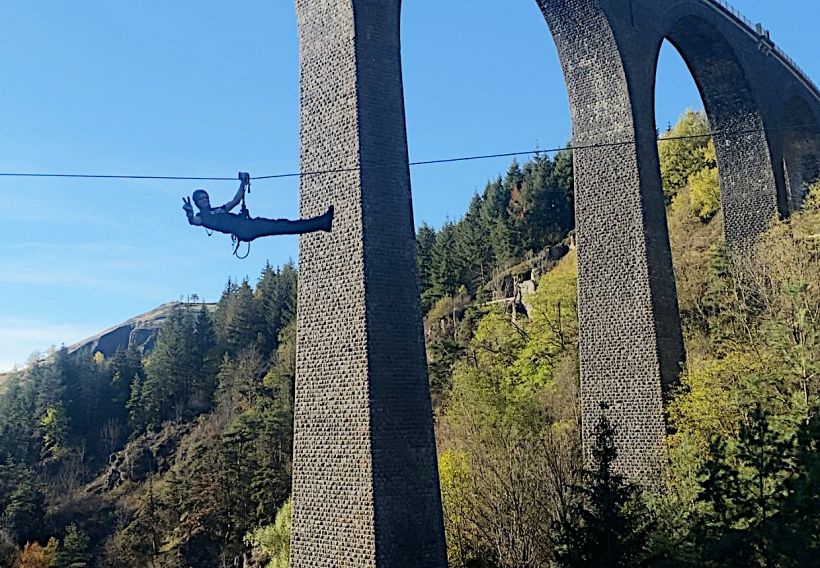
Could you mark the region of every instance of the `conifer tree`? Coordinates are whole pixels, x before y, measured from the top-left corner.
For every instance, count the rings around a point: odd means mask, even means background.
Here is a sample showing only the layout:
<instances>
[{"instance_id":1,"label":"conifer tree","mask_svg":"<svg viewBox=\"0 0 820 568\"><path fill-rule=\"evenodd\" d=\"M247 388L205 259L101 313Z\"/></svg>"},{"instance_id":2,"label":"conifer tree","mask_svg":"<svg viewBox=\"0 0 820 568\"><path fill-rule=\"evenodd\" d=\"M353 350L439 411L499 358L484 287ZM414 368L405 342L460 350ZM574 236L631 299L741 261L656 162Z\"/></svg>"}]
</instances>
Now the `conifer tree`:
<instances>
[{"instance_id":1,"label":"conifer tree","mask_svg":"<svg viewBox=\"0 0 820 568\"><path fill-rule=\"evenodd\" d=\"M42 490L31 477L27 476L20 479L18 486L11 494L5 512L6 520L20 543L35 540L42 536L43 522L46 510L45 496Z\"/></svg>"},{"instance_id":2,"label":"conifer tree","mask_svg":"<svg viewBox=\"0 0 820 568\"><path fill-rule=\"evenodd\" d=\"M510 223L508 210L511 197L511 188L499 178L486 186L483 196L481 212L482 224L488 230L494 258L500 263L504 264L514 259L517 252Z\"/></svg>"},{"instance_id":3,"label":"conifer tree","mask_svg":"<svg viewBox=\"0 0 820 568\"><path fill-rule=\"evenodd\" d=\"M133 345L129 345L127 349L120 348L108 362L109 372L111 376L111 399L112 417L119 423L124 425L128 423L128 414L129 402L132 392L132 383L144 379L144 371L141 352Z\"/></svg>"},{"instance_id":4,"label":"conifer tree","mask_svg":"<svg viewBox=\"0 0 820 568\"><path fill-rule=\"evenodd\" d=\"M79 568L87 566L90 558L89 553L90 540L86 533L72 523L66 529L57 557L57 568Z\"/></svg>"},{"instance_id":5,"label":"conifer tree","mask_svg":"<svg viewBox=\"0 0 820 568\"><path fill-rule=\"evenodd\" d=\"M699 499L712 507L705 517L703 527L705 533L707 559L719 562L741 563L745 565L777 565L774 549L776 542L775 536L779 531L779 515L781 506L788 493L787 489L794 440L784 439L772 428L769 416L758 403L741 426L735 451L731 456L727 451L727 444L722 440L713 440L711 450L711 456L702 467L702 492Z\"/></svg>"},{"instance_id":6,"label":"conifer tree","mask_svg":"<svg viewBox=\"0 0 820 568\"><path fill-rule=\"evenodd\" d=\"M210 409L213 393L216 387L216 377L219 363L217 341L212 318L208 309L203 305L197 313L194 328L194 335L192 339L192 362L195 368L195 372L190 395L191 406L194 413L204 412Z\"/></svg>"},{"instance_id":7,"label":"conifer tree","mask_svg":"<svg viewBox=\"0 0 820 568\"><path fill-rule=\"evenodd\" d=\"M614 465L618 454L615 442L615 429L603 413L595 429L595 439L592 451L592 467L584 471L584 484L576 489L578 500L573 514L559 524L556 557L560 566L577 567L598 566L611 568L634 566L642 556L649 535L650 521L638 488L615 471Z\"/></svg>"},{"instance_id":8,"label":"conifer tree","mask_svg":"<svg viewBox=\"0 0 820 568\"><path fill-rule=\"evenodd\" d=\"M176 306L172 311L160 330L154 351L148 359L146 365L146 376L141 386L139 406L147 424L159 424L166 420L188 416L195 414L189 403L197 382L202 361L197 359L194 345L195 335L195 324L192 315L180 306Z\"/></svg>"},{"instance_id":9,"label":"conifer tree","mask_svg":"<svg viewBox=\"0 0 820 568\"><path fill-rule=\"evenodd\" d=\"M435 299L454 294L460 285L459 278L459 268L457 264L456 239L456 225L448 220L437 234L436 241L431 254L432 259L431 268L431 281L430 296Z\"/></svg>"},{"instance_id":10,"label":"conifer tree","mask_svg":"<svg viewBox=\"0 0 820 568\"><path fill-rule=\"evenodd\" d=\"M296 305L297 271L292 262L288 262L278 270L267 264L256 287L255 296L261 315L261 325L257 343L257 347L262 355L267 357L276 349L278 342L278 333L295 314Z\"/></svg>"},{"instance_id":11,"label":"conifer tree","mask_svg":"<svg viewBox=\"0 0 820 568\"><path fill-rule=\"evenodd\" d=\"M491 277L494 258L489 232L482 222L480 213L482 201L481 196L475 195L463 219L457 224L454 239L455 250L457 257L456 264L460 268L459 283L465 286L471 293L475 293L479 286L487 282Z\"/></svg>"},{"instance_id":12,"label":"conifer tree","mask_svg":"<svg viewBox=\"0 0 820 568\"><path fill-rule=\"evenodd\" d=\"M231 356L235 355L245 347L257 344L261 323L253 291L246 278L231 294L224 305L222 316L222 328L219 333L220 339L226 350Z\"/></svg>"},{"instance_id":13,"label":"conifer tree","mask_svg":"<svg viewBox=\"0 0 820 568\"><path fill-rule=\"evenodd\" d=\"M417 270L419 290L422 297L424 311L426 312L430 306L430 302L426 301L425 296L427 292L432 286L432 253L436 240L436 231L426 223L422 223L417 232L416 239L417 263Z\"/></svg>"}]
</instances>

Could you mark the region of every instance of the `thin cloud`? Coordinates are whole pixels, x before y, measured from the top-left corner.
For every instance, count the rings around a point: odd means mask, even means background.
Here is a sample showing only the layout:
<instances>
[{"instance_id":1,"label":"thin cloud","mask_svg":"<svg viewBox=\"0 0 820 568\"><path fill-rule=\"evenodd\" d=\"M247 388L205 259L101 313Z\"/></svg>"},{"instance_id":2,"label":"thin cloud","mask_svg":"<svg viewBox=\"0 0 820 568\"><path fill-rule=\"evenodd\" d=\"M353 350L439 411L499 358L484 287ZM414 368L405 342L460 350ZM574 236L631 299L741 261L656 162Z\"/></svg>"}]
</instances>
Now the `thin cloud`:
<instances>
[{"instance_id":1,"label":"thin cloud","mask_svg":"<svg viewBox=\"0 0 820 568\"><path fill-rule=\"evenodd\" d=\"M6 199L0 208L0 219L20 223L20 222L45 223L52 225L70 226L75 225L87 225L104 226L110 228L120 228L125 225L115 216L94 213L73 208L67 215L65 205L55 202L54 196L48 196L48 201L44 198L32 199L16 191L13 199Z\"/></svg>"},{"instance_id":2,"label":"thin cloud","mask_svg":"<svg viewBox=\"0 0 820 568\"><path fill-rule=\"evenodd\" d=\"M0 245L0 250L5 249L12 251L26 251L30 253L41 254L61 255L70 254L114 254L119 255L130 254L137 250L136 247L129 245L121 245L109 243L89 243L69 244L50 242L43 242L29 241Z\"/></svg>"},{"instance_id":3,"label":"thin cloud","mask_svg":"<svg viewBox=\"0 0 820 568\"><path fill-rule=\"evenodd\" d=\"M50 322L36 319L0 317L0 372L6 372L12 370L15 365L24 365L33 353L44 352L52 346L67 345L93 335L105 326L83 326L72 324Z\"/></svg>"},{"instance_id":4,"label":"thin cloud","mask_svg":"<svg viewBox=\"0 0 820 568\"><path fill-rule=\"evenodd\" d=\"M134 246L111 243L88 243L66 244L55 242L27 241L18 243L0 244L0 283L37 286L55 289L73 289L96 290L139 297L174 296L177 291L170 287L160 275L167 271L197 261L192 258L178 256L170 253L148 254Z\"/></svg>"}]
</instances>

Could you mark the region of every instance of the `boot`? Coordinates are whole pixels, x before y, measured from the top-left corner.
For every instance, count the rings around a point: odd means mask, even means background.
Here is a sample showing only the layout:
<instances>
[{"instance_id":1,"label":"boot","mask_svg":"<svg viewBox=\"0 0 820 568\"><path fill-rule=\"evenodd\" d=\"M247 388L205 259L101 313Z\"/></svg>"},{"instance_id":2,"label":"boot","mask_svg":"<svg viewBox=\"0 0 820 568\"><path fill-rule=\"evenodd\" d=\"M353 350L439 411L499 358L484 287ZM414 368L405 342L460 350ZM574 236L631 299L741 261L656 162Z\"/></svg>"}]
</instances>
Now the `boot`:
<instances>
[{"instance_id":1,"label":"boot","mask_svg":"<svg viewBox=\"0 0 820 568\"><path fill-rule=\"evenodd\" d=\"M335 206L331 205L326 213L321 216L317 218L319 229L326 232L331 232L334 215L334 207Z\"/></svg>"}]
</instances>

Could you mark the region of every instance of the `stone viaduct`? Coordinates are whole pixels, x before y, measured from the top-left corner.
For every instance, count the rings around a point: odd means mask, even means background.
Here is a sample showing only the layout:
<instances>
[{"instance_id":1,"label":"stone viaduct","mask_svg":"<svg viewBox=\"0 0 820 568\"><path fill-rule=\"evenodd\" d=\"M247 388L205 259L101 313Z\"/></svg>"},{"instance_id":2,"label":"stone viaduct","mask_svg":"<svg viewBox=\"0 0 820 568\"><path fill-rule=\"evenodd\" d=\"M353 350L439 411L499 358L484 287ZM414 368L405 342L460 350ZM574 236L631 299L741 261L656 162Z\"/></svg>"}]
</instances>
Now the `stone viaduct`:
<instances>
[{"instance_id":1,"label":"stone viaduct","mask_svg":"<svg viewBox=\"0 0 820 568\"><path fill-rule=\"evenodd\" d=\"M400 0L296 0L301 52L302 171L334 171L302 178L302 216L317 215L334 203L336 218L333 233L305 235L301 240L295 426L292 562L294 567L398 566L445 567L446 557L435 448L414 257L415 251L400 52ZM575 162L583 419L586 440L604 402L618 427L621 468L638 479L651 479L662 468L665 430L663 407L665 391L678 377L684 353L659 170L654 105L657 56L665 38L682 54L700 90L715 138L721 179L727 244L740 251L778 214L785 215L802 200L805 182L817 177L820 152L820 91L772 41L767 33L715 0L537 0L555 41L564 71L573 121Z\"/></svg>"}]
</instances>

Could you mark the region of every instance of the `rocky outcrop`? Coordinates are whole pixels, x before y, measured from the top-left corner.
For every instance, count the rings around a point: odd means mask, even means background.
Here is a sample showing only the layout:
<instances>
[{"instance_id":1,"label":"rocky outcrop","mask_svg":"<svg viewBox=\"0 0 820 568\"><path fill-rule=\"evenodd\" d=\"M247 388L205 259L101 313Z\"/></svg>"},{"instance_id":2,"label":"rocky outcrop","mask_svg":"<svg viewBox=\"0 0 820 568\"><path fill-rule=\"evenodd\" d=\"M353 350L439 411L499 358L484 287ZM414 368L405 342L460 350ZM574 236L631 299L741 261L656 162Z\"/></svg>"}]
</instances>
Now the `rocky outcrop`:
<instances>
[{"instance_id":1,"label":"rocky outcrop","mask_svg":"<svg viewBox=\"0 0 820 568\"><path fill-rule=\"evenodd\" d=\"M182 306L188 309L198 309L202 304L173 302L164 304L153 310L130 319L123 323L107 329L96 335L81 341L69 347L69 352L76 352L86 350L93 353L100 352L107 358L113 355L121 347L126 348L132 345L146 352L152 350L160 328L175 307ZM215 308L216 304L204 304L211 310Z\"/></svg>"},{"instance_id":2,"label":"rocky outcrop","mask_svg":"<svg viewBox=\"0 0 820 568\"><path fill-rule=\"evenodd\" d=\"M126 482L139 483L147 479L149 475L168 471L173 464L181 441L192 430L193 424L168 423L158 432L148 432L131 441L120 451L111 455L109 468L104 477L104 488L110 490ZM95 488L100 490L101 483Z\"/></svg>"}]
</instances>

